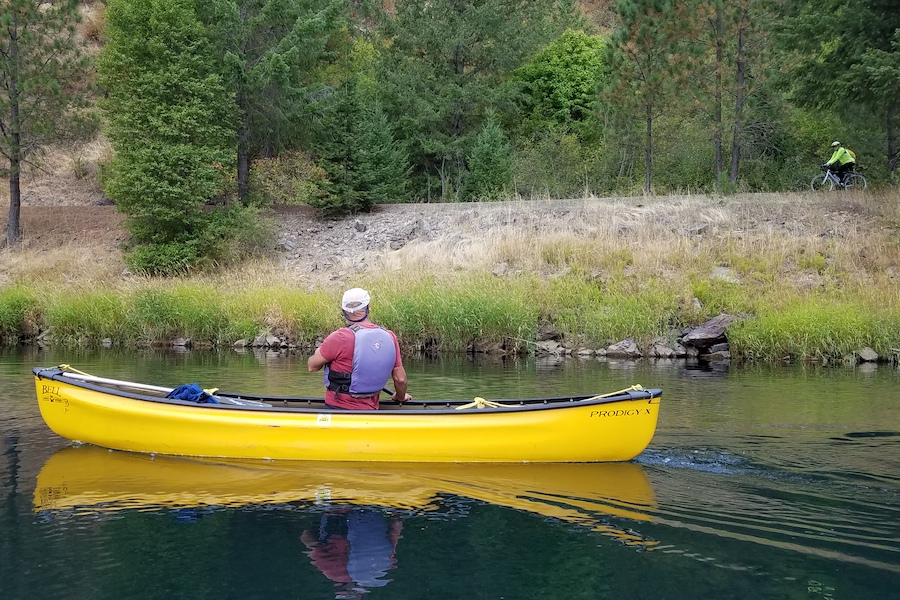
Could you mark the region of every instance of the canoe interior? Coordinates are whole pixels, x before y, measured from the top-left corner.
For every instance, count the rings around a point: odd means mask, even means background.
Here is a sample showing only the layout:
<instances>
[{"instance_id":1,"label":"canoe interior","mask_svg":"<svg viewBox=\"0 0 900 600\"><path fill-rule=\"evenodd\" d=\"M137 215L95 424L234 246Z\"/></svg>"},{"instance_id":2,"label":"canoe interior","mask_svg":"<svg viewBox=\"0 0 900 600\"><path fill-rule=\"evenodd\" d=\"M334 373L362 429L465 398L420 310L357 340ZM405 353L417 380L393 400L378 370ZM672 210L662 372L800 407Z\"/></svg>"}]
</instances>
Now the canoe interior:
<instances>
[{"instance_id":1,"label":"canoe interior","mask_svg":"<svg viewBox=\"0 0 900 600\"><path fill-rule=\"evenodd\" d=\"M87 377L80 379L59 368L33 368L33 375L40 380L57 381L110 395L153 402L223 410L278 412L333 412L341 410L325 405L323 397L271 396L218 391L214 395L223 401L244 402L251 405L225 404L198 404L194 402L165 398L168 388L147 389L156 387L132 382L109 380ZM611 395L598 396L589 394L525 399L490 399L503 407L482 407L478 412L503 412L541 410L636 400L659 398L663 394L661 389L650 388L624 391ZM463 414L459 407L472 403L473 399L439 400L413 400L401 404L388 398L382 398L379 411L353 410L353 414L380 413L387 411L400 411L411 414L422 413L433 413Z\"/></svg>"}]
</instances>

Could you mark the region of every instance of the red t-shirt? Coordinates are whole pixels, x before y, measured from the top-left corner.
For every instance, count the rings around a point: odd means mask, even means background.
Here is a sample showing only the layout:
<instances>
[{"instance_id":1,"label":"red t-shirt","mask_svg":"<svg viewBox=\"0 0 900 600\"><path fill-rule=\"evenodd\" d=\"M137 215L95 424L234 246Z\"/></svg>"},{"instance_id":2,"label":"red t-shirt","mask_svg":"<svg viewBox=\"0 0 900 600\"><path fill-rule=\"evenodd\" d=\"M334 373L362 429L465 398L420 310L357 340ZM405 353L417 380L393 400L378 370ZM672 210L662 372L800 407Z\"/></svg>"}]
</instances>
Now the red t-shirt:
<instances>
[{"instance_id":1,"label":"red t-shirt","mask_svg":"<svg viewBox=\"0 0 900 600\"><path fill-rule=\"evenodd\" d=\"M355 333L348 327L342 327L326 337L319 349L322 356L330 363L329 369L338 372L352 372L352 365L355 341ZM326 403L333 406L346 409L378 409L380 394L377 393L371 397L355 398L348 394L340 393L326 389L325 396ZM396 357L394 368L402 366L402 362L398 342L394 333L387 330L394 342ZM379 326L371 324L360 324L360 327L373 329Z\"/></svg>"},{"instance_id":2,"label":"red t-shirt","mask_svg":"<svg viewBox=\"0 0 900 600\"><path fill-rule=\"evenodd\" d=\"M308 552L312 562L323 574L334 582L343 583L351 582L352 580L347 569L348 560L350 551L350 543L346 537L338 535L330 535L323 543L319 543Z\"/></svg>"}]
</instances>

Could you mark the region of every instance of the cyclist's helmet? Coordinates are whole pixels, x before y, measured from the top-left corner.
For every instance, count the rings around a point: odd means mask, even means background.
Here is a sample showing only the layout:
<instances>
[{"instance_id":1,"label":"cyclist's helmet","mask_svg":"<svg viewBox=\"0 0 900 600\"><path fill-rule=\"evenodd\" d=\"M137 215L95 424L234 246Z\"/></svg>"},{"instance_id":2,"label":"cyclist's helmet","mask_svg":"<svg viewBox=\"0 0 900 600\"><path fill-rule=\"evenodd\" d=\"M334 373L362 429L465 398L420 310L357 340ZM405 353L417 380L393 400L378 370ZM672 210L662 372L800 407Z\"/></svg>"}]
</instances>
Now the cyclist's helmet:
<instances>
[{"instance_id":1,"label":"cyclist's helmet","mask_svg":"<svg viewBox=\"0 0 900 600\"><path fill-rule=\"evenodd\" d=\"M841 143L838 141L834 141L831 145L832 148L836 147L841 146Z\"/></svg>"}]
</instances>

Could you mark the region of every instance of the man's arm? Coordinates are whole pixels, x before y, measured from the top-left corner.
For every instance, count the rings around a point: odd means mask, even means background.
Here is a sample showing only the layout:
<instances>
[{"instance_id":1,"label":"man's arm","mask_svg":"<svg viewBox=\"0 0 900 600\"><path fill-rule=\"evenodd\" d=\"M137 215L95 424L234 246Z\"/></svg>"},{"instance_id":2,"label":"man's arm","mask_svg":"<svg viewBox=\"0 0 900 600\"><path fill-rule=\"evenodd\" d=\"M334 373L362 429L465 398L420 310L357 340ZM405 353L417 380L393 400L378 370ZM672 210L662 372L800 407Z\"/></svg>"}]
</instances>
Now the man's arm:
<instances>
[{"instance_id":1,"label":"man's arm","mask_svg":"<svg viewBox=\"0 0 900 600\"><path fill-rule=\"evenodd\" d=\"M308 360L308 372L315 372L319 370L325 366L329 362L321 353L320 348L317 348L315 352Z\"/></svg>"},{"instance_id":2,"label":"man's arm","mask_svg":"<svg viewBox=\"0 0 900 600\"><path fill-rule=\"evenodd\" d=\"M401 365L393 368L391 375L393 381L395 392L391 399L400 402L408 401L412 399L410 395L407 392L407 375L403 366Z\"/></svg>"}]
</instances>

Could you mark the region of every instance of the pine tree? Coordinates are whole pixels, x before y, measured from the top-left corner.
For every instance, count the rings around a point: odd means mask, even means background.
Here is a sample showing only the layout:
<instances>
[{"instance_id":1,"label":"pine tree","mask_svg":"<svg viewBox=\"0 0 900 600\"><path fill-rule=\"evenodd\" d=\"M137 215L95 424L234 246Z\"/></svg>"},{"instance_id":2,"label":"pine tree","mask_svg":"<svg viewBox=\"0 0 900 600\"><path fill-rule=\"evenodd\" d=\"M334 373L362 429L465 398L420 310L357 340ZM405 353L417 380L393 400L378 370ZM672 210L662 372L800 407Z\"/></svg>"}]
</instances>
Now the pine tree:
<instances>
[{"instance_id":1,"label":"pine tree","mask_svg":"<svg viewBox=\"0 0 900 600\"><path fill-rule=\"evenodd\" d=\"M394 14L388 18L382 30L389 40L379 78L385 90L385 109L410 149L415 176L419 184L418 193L429 198L433 196L430 181L435 175L441 189L436 194L446 200L458 200L466 169L466 153L471 143L470 138L480 130L489 107L503 114L515 114L514 92L509 82L510 75L533 54L578 21L573 2L566 0L435 0L429 3L418 0L396 0Z\"/></svg>"},{"instance_id":2,"label":"pine tree","mask_svg":"<svg viewBox=\"0 0 900 600\"><path fill-rule=\"evenodd\" d=\"M675 81L683 64L678 58L679 43L689 22L684 16L685 6L672 0L620 0L616 6L622 23L614 33L608 47L608 62L612 75L610 91L610 104L627 113L643 120L644 132L645 177L644 192L650 194L652 181L654 141L653 130L655 119L665 111L669 100L675 94Z\"/></svg>"},{"instance_id":3,"label":"pine tree","mask_svg":"<svg viewBox=\"0 0 900 600\"><path fill-rule=\"evenodd\" d=\"M222 192L233 146L232 101L216 68L207 32L196 15L194 0L110 0L107 12L107 42L99 61L101 81L106 91L107 134L115 152L104 188L127 218L134 240L146 247L137 249L135 266L151 271L172 272L192 266L203 254L201 241L207 220L202 209L205 202Z\"/></svg>"},{"instance_id":4,"label":"pine tree","mask_svg":"<svg viewBox=\"0 0 900 600\"><path fill-rule=\"evenodd\" d=\"M497 200L507 192L511 182L512 161L509 140L497 120L495 114L490 112L481 130L475 138L473 147L468 157L468 170L465 180L462 196L464 200Z\"/></svg>"},{"instance_id":5,"label":"pine tree","mask_svg":"<svg viewBox=\"0 0 900 600\"><path fill-rule=\"evenodd\" d=\"M0 111L0 154L8 161L10 201L6 240L9 245L15 244L20 237L21 175L23 165L34 159L46 144L64 134L64 127L73 123L72 108L83 105L84 101L71 87L83 81L86 75L87 62L82 55L76 35L76 26L80 18L77 0L42 1L28 0L5 0L0 5Z\"/></svg>"},{"instance_id":6,"label":"pine tree","mask_svg":"<svg viewBox=\"0 0 900 600\"><path fill-rule=\"evenodd\" d=\"M326 133L315 142L314 148L329 178L328 195L315 201L314 205L327 213L340 214L370 210L375 203L398 202L406 200L408 193L409 160L407 152L395 136L394 131L371 86L362 76L356 75L346 82L334 92L327 110L320 117Z\"/></svg>"},{"instance_id":7,"label":"pine tree","mask_svg":"<svg viewBox=\"0 0 900 600\"><path fill-rule=\"evenodd\" d=\"M356 151L353 156L358 185L363 197L363 207L367 209L378 203L402 202L407 199L408 189L409 163L408 154L398 141L380 102L375 101L361 110L361 118L356 129Z\"/></svg>"},{"instance_id":8,"label":"pine tree","mask_svg":"<svg viewBox=\"0 0 900 600\"><path fill-rule=\"evenodd\" d=\"M235 103L236 129L237 190L240 201L247 201L249 189L249 172L252 159L296 147L298 140L303 137L304 107L310 103L309 96L313 88L313 72L328 55L327 46L333 35L345 24L348 13L346 0L213 0L199 3L203 20L208 25L225 83Z\"/></svg>"}]
</instances>

